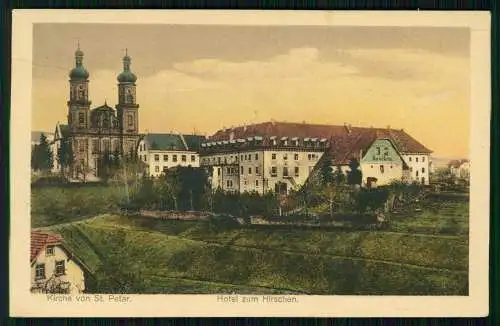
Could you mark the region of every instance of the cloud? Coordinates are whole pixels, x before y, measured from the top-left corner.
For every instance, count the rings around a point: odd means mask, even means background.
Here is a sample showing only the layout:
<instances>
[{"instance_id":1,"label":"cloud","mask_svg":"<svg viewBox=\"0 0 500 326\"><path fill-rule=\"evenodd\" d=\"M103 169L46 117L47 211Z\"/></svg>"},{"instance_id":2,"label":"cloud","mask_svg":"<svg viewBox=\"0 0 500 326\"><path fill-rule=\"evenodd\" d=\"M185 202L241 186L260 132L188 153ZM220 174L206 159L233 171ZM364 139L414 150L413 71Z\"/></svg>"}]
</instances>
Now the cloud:
<instances>
[{"instance_id":1,"label":"cloud","mask_svg":"<svg viewBox=\"0 0 500 326\"><path fill-rule=\"evenodd\" d=\"M296 48L267 60L237 62L218 59L205 59L174 63L173 68L159 71L148 77L138 76L137 100L140 106L140 129L159 132L174 131L190 132L194 130L203 131L209 134L223 127L273 119L279 120L339 124L346 122L358 125L403 128L438 153L463 155L467 153L469 118L469 68L467 58L452 57L424 51L393 49L357 49L345 50L330 60L323 60L317 48ZM66 73L61 78L46 80L36 78L34 85L35 117L41 121L50 121L50 130L57 120L64 120L67 113L66 105L68 90ZM100 105L106 98L109 105L117 104L116 71L100 70L91 73L90 96L95 106ZM447 123L447 132L442 134L443 122L451 119L454 123Z\"/></svg>"}]
</instances>

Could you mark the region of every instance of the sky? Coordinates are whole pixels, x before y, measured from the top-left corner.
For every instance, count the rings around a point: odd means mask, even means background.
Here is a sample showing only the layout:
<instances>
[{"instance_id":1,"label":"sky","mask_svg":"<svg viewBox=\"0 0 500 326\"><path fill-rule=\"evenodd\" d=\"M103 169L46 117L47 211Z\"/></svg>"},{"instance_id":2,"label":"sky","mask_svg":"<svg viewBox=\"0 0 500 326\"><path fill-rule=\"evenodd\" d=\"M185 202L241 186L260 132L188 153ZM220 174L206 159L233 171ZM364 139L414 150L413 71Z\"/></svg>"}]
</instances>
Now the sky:
<instances>
[{"instance_id":1,"label":"sky","mask_svg":"<svg viewBox=\"0 0 500 326\"><path fill-rule=\"evenodd\" d=\"M281 121L376 127L403 129L434 152L434 156L469 157L470 74L469 61L470 33L464 28L404 27L268 26L160 25L71 24L35 24L33 33L32 130L52 132L57 121L66 123L69 88L68 74L74 65L74 55L78 41L84 54L83 64L90 73L89 95L93 108L106 103L113 107L117 102L117 76L122 70L122 58L126 47L132 59L131 69L137 76L137 96L140 132L178 132L210 135L222 128L272 120Z\"/></svg>"}]
</instances>

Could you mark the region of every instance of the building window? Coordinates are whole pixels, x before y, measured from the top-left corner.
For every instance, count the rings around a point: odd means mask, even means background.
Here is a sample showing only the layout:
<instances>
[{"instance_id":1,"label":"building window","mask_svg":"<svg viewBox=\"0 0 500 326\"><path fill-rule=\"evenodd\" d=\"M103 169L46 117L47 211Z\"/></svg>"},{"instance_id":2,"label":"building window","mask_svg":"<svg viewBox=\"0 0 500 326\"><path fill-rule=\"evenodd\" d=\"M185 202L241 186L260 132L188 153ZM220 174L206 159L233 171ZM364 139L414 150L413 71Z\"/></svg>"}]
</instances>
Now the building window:
<instances>
[{"instance_id":1,"label":"building window","mask_svg":"<svg viewBox=\"0 0 500 326\"><path fill-rule=\"evenodd\" d=\"M80 112L79 115L79 124L84 124L85 122L85 114L82 112Z\"/></svg>"},{"instance_id":2,"label":"building window","mask_svg":"<svg viewBox=\"0 0 500 326\"><path fill-rule=\"evenodd\" d=\"M283 167L283 176L286 177L288 176L288 167Z\"/></svg>"},{"instance_id":3,"label":"building window","mask_svg":"<svg viewBox=\"0 0 500 326\"><path fill-rule=\"evenodd\" d=\"M172 157L172 161L175 162L177 162L177 155L173 155Z\"/></svg>"},{"instance_id":4,"label":"building window","mask_svg":"<svg viewBox=\"0 0 500 326\"><path fill-rule=\"evenodd\" d=\"M93 139L92 142L92 153L94 154L99 153L99 140L97 139Z\"/></svg>"},{"instance_id":5,"label":"building window","mask_svg":"<svg viewBox=\"0 0 500 326\"><path fill-rule=\"evenodd\" d=\"M244 156L242 154L241 156L241 160L243 160Z\"/></svg>"},{"instance_id":6,"label":"building window","mask_svg":"<svg viewBox=\"0 0 500 326\"><path fill-rule=\"evenodd\" d=\"M217 168L217 175L220 176L221 174L221 168L219 168L221 167Z\"/></svg>"},{"instance_id":7,"label":"building window","mask_svg":"<svg viewBox=\"0 0 500 326\"><path fill-rule=\"evenodd\" d=\"M387 147L385 147L384 150L384 158L388 157L389 155L389 151Z\"/></svg>"},{"instance_id":8,"label":"building window","mask_svg":"<svg viewBox=\"0 0 500 326\"><path fill-rule=\"evenodd\" d=\"M168 161L168 155L164 154L163 157L163 161Z\"/></svg>"},{"instance_id":9,"label":"building window","mask_svg":"<svg viewBox=\"0 0 500 326\"><path fill-rule=\"evenodd\" d=\"M255 173L256 175L260 175L260 167L255 167Z\"/></svg>"},{"instance_id":10,"label":"building window","mask_svg":"<svg viewBox=\"0 0 500 326\"><path fill-rule=\"evenodd\" d=\"M186 162L187 159L186 155L182 155L181 157L181 161L183 162Z\"/></svg>"},{"instance_id":11,"label":"building window","mask_svg":"<svg viewBox=\"0 0 500 326\"><path fill-rule=\"evenodd\" d=\"M159 173L159 166L155 166L155 172L158 173Z\"/></svg>"},{"instance_id":12,"label":"building window","mask_svg":"<svg viewBox=\"0 0 500 326\"><path fill-rule=\"evenodd\" d=\"M244 173L244 169L242 165L240 170L242 170L240 172L242 176Z\"/></svg>"},{"instance_id":13,"label":"building window","mask_svg":"<svg viewBox=\"0 0 500 326\"><path fill-rule=\"evenodd\" d=\"M416 162L420 161L419 160L417 156L416 158Z\"/></svg>"},{"instance_id":14,"label":"building window","mask_svg":"<svg viewBox=\"0 0 500 326\"><path fill-rule=\"evenodd\" d=\"M232 180L227 180L226 185L227 183L227 187L232 187L233 185L233 184Z\"/></svg>"},{"instance_id":15,"label":"building window","mask_svg":"<svg viewBox=\"0 0 500 326\"><path fill-rule=\"evenodd\" d=\"M412 157L409 157L409 161L411 162L412 161Z\"/></svg>"},{"instance_id":16,"label":"building window","mask_svg":"<svg viewBox=\"0 0 500 326\"><path fill-rule=\"evenodd\" d=\"M416 177L420 176L419 175L419 171L417 169L416 173Z\"/></svg>"},{"instance_id":17,"label":"building window","mask_svg":"<svg viewBox=\"0 0 500 326\"><path fill-rule=\"evenodd\" d=\"M271 168L271 176L276 176L277 174L277 168L278 167L274 166L272 167Z\"/></svg>"},{"instance_id":18,"label":"building window","mask_svg":"<svg viewBox=\"0 0 500 326\"><path fill-rule=\"evenodd\" d=\"M272 140L272 145L275 146L277 145L277 141L275 140L276 139Z\"/></svg>"},{"instance_id":19,"label":"building window","mask_svg":"<svg viewBox=\"0 0 500 326\"><path fill-rule=\"evenodd\" d=\"M38 280L45 279L45 264L37 264L35 268L35 278Z\"/></svg>"},{"instance_id":20,"label":"building window","mask_svg":"<svg viewBox=\"0 0 500 326\"><path fill-rule=\"evenodd\" d=\"M113 140L112 146L112 150L115 152L119 150L119 141L120 140L117 139Z\"/></svg>"},{"instance_id":21,"label":"building window","mask_svg":"<svg viewBox=\"0 0 500 326\"><path fill-rule=\"evenodd\" d=\"M250 166L248 169L248 174L251 175L252 173L252 169Z\"/></svg>"},{"instance_id":22,"label":"building window","mask_svg":"<svg viewBox=\"0 0 500 326\"><path fill-rule=\"evenodd\" d=\"M168 169L168 166L163 166L163 173L166 173Z\"/></svg>"},{"instance_id":23,"label":"building window","mask_svg":"<svg viewBox=\"0 0 500 326\"><path fill-rule=\"evenodd\" d=\"M147 155L144 155L144 161L147 161Z\"/></svg>"},{"instance_id":24,"label":"building window","mask_svg":"<svg viewBox=\"0 0 500 326\"><path fill-rule=\"evenodd\" d=\"M255 160L258 160L258 154L256 152L255 156Z\"/></svg>"},{"instance_id":25,"label":"building window","mask_svg":"<svg viewBox=\"0 0 500 326\"><path fill-rule=\"evenodd\" d=\"M50 256L54 255L54 246L47 246L46 251L46 256Z\"/></svg>"},{"instance_id":26,"label":"building window","mask_svg":"<svg viewBox=\"0 0 500 326\"><path fill-rule=\"evenodd\" d=\"M287 156L286 152L283 156L283 159L286 160L287 160Z\"/></svg>"},{"instance_id":27,"label":"building window","mask_svg":"<svg viewBox=\"0 0 500 326\"><path fill-rule=\"evenodd\" d=\"M107 139L103 140L104 153L105 152L109 152L110 150L110 140L108 139Z\"/></svg>"},{"instance_id":28,"label":"building window","mask_svg":"<svg viewBox=\"0 0 500 326\"><path fill-rule=\"evenodd\" d=\"M127 123L129 127L133 127L134 124L133 117L132 115L128 115L127 118L128 122L127 120Z\"/></svg>"},{"instance_id":29,"label":"building window","mask_svg":"<svg viewBox=\"0 0 500 326\"><path fill-rule=\"evenodd\" d=\"M255 186L258 187L259 187L259 180L255 180Z\"/></svg>"},{"instance_id":30,"label":"building window","mask_svg":"<svg viewBox=\"0 0 500 326\"><path fill-rule=\"evenodd\" d=\"M191 155L191 162L193 162L197 159L195 159L195 155Z\"/></svg>"},{"instance_id":31,"label":"building window","mask_svg":"<svg viewBox=\"0 0 500 326\"><path fill-rule=\"evenodd\" d=\"M155 154L154 157L154 159L157 163L159 160L159 154Z\"/></svg>"},{"instance_id":32,"label":"building window","mask_svg":"<svg viewBox=\"0 0 500 326\"><path fill-rule=\"evenodd\" d=\"M384 172L384 165L380 165L380 173L383 174Z\"/></svg>"},{"instance_id":33,"label":"building window","mask_svg":"<svg viewBox=\"0 0 500 326\"><path fill-rule=\"evenodd\" d=\"M55 274L56 276L60 276L65 274L65 262L64 260L60 260L55 262Z\"/></svg>"},{"instance_id":34,"label":"building window","mask_svg":"<svg viewBox=\"0 0 500 326\"><path fill-rule=\"evenodd\" d=\"M294 160L299 160L299 154L297 153L295 154L294 155Z\"/></svg>"},{"instance_id":35,"label":"building window","mask_svg":"<svg viewBox=\"0 0 500 326\"><path fill-rule=\"evenodd\" d=\"M272 157L271 155L272 160L275 160L276 158L276 153L272 153Z\"/></svg>"},{"instance_id":36,"label":"building window","mask_svg":"<svg viewBox=\"0 0 500 326\"><path fill-rule=\"evenodd\" d=\"M85 152L85 142L84 140L80 140L78 141L79 145L79 152Z\"/></svg>"},{"instance_id":37,"label":"building window","mask_svg":"<svg viewBox=\"0 0 500 326\"><path fill-rule=\"evenodd\" d=\"M423 167L422 169L422 173L425 173L425 168Z\"/></svg>"},{"instance_id":38,"label":"building window","mask_svg":"<svg viewBox=\"0 0 500 326\"><path fill-rule=\"evenodd\" d=\"M296 175L298 178L299 174L299 167L295 167L294 170L295 177Z\"/></svg>"},{"instance_id":39,"label":"building window","mask_svg":"<svg viewBox=\"0 0 500 326\"><path fill-rule=\"evenodd\" d=\"M425 157L422 157L422 162L425 162Z\"/></svg>"},{"instance_id":40,"label":"building window","mask_svg":"<svg viewBox=\"0 0 500 326\"><path fill-rule=\"evenodd\" d=\"M376 151L378 156L382 155L381 154L381 150L380 147L376 147Z\"/></svg>"}]
</instances>

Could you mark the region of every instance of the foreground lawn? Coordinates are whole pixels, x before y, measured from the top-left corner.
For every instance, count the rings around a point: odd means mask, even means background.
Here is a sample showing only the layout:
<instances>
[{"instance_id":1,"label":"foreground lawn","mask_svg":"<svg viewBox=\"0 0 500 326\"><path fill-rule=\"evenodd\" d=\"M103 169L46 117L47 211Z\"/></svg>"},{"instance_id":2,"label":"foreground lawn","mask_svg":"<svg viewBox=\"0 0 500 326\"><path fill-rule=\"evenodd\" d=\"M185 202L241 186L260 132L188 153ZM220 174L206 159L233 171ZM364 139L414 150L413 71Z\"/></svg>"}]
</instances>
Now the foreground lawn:
<instances>
[{"instance_id":1,"label":"foreground lawn","mask_svg":"<svg viewBox=\"0 0 500 326\"><path fill-rule=\"evenodd\" d=\"M98 279L100 267L117 261L122 269L141 276L145 293L284 293L342 294L444 295L466 295L468 290L467 255L467 240L463 237L416 235L391 232L325 232L317 230L297 231L229 228L206 222L162 221L112 215L104 215L82 221L53 226L49 228L61 233L73 251L86 263ZM100 290L89 285L89 290L95 292Z\"/></svg>"}]
</instances>

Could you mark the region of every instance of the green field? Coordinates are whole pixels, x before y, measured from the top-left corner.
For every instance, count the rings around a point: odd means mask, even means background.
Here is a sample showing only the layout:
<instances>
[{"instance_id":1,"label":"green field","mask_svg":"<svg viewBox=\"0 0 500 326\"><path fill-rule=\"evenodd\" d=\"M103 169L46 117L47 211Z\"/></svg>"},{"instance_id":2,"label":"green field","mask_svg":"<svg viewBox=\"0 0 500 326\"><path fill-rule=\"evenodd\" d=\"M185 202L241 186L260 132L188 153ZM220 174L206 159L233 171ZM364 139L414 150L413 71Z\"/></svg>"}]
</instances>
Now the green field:
<instances>
[{"instance_id":1,"label":"green field","mask_svg":"<svg viewBox=\"0 0 500 326\"><path fill-rule=\"evenodd\" d=\"M87 266L91 274L87 286L88 292L101 292L104 283L107 292L122 291L106 284L108 276L101 275L102 269L115 270L124 278L134 278L134 283L124 287L133 293L292 293L325 294L448 295L468 295L468 203L459 201L429 204L422 212L409 216L394 217L388 230L368 231L310 229L306 228L244 227L218 220L194 221L160 220L135 216L124 216L113 214L95 214L96 211L114 211L115 207L108 203L108 199L118 197L120 192L80 190L40 189L32 192L32 226L60 232L70 248ZM57 206L53 206L55 202L72 203L78 210ZM50 214L51 207L62 207L55 218ZM50 198L51 190L57 191L58 199ZM92 204L86 194L96 201Z\"/></svg>"}]
</instances>

